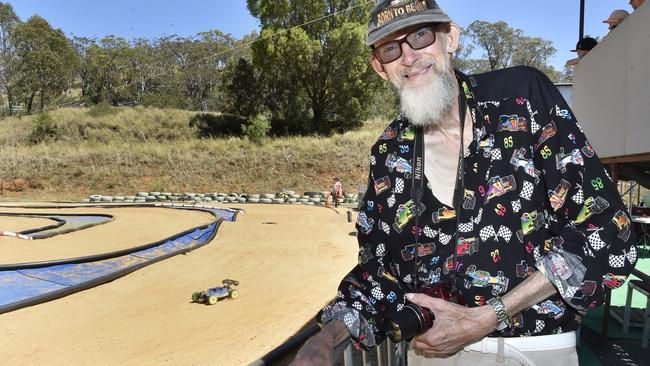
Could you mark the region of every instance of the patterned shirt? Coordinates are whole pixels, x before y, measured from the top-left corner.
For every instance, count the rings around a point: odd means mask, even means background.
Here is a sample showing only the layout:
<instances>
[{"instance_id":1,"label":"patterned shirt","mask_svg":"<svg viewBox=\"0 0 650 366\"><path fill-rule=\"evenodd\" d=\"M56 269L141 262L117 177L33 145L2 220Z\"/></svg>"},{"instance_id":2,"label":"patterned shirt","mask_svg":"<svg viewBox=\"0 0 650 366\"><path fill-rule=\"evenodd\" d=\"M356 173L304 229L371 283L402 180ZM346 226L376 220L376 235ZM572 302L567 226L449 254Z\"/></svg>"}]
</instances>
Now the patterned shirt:
<instances>
[{"instance_id":1,"label":"patterned shirt","mask_svg":"<svg viewBox=\"0 0 650 366\"><path fill-rule=\"evenodd\" d=\"M416 292L434 284L448 281L454 271L461 276L453 285L467 306L481 306L490 298L507 293L535 271L540 271L557 287L558 293L514 316L510 327L490 335L502 337L557 334L577 329L581 314L603 303L605 286L613 289L622 285L636 262L635 240L629 217L616 189L560 93L543 73L528 67L517 67L473 76L457 75L464 91L473 123L473 140L463 154L464 182L458 211L436 200L423 173L425 187L420 205L415 203L412 193L415 130L402 115L389 125L372 148L368 187L356 225L359 244L358 265L341 281L336 298L320 312L319 319L324 323L334 319L343 320L355 341L367 350L385 339L384 318L404 308L406 292Z\"/></svg>"}]
</instances>

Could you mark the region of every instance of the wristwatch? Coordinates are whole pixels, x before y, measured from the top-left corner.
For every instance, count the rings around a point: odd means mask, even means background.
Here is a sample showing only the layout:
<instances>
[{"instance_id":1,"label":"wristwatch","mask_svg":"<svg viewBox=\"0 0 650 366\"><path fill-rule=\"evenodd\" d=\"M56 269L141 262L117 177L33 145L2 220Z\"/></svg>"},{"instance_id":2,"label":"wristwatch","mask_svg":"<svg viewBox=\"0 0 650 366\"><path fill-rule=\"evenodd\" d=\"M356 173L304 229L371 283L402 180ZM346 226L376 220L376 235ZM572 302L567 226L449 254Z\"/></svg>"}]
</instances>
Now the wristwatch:
<instances>
[{"instance_id":1,"label":"wristwatch","mask_svg":"<svg viewBox=\"0 0 650 366\"><path fill-rule=\"evenodd\" d=\"M500 331L504 329L512 326L512 322L508 314L505 306L500 297L496 295L496 297L489 299L487 302L492 308L495 312L497 317L497 321L496 330Z\"/></svg>"}]
</instances>

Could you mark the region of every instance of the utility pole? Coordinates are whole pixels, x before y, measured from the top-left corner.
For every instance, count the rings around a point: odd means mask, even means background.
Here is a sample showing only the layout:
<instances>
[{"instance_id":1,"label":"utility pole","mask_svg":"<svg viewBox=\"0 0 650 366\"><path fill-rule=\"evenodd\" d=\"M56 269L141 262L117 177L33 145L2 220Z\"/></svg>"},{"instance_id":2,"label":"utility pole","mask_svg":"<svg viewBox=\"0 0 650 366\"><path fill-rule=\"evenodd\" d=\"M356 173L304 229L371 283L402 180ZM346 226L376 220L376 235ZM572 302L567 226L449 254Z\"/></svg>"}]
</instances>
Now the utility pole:
<instances>
[{"instance_id":1,"label":"utility pole","mask_svg":"<svg viewBox=\"0 0 650 366\"><path fill-rule=\"evenodd\" d=\"M584 28L585 8L585 0L580 0L580 16L579 35L579 40L582 40L584 37Z\"/></svg>"}]
</instances>

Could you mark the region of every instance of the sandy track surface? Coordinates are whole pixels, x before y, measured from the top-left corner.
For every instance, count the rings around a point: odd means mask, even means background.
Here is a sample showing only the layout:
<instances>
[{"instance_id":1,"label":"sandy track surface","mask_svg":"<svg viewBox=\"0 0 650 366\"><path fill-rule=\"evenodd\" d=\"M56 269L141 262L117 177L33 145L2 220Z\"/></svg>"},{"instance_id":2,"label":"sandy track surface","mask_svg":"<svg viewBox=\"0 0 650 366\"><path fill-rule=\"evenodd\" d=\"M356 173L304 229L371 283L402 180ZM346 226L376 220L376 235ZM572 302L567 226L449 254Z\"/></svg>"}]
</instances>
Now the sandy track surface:
<instances>
[{"instance_id":1,"label":"sandy track surface","mask_svg":"<svg viewBox=\"0 0 650 366\"><path fill-rule=\"evenodd\" d=\"M48 209L34 209L0 208L0 212L72 214L108 214L114 216L113 221L82 230L45 239L27 241L11 237L0 237L0 264L29 262L72 258L110 252L130 248L164 239L191 228L209 223L214 221L214 216L205 212L163 208L98 208L84 207L82 208ZM14 218L6 216L0 216L0 228L13 226L12 221L20 222L20 225L25 225L27 218ZM43 227L41 219L32 219L34 223L33 227ZM47 226L55 222L47 220Z\"/></svg>"},{"instance_id":2,"label":"sandy track surface","mask_svg":"<svg viewBox=\"0 0 650 366\"><path fill-rule=\"evenodd\" d=\"M356 239L348 234L354 230L353 224L347 222L345 211L316 207L273 205L243 205L247 212L238 216L237 223L224 222L212 243L186 255L181 255L150 266L107 284L51 302L0 315L1 326L0 358L6 364L74 364L141 365L155 364L190 365L247 365L282 343L297 331L334 295L339 281L356 262L357 250ZM192 292L220 284L225 277L240 280L240 298L224 300L213 306L191 303ZM176 219L170 210L160 210L169 214L168 220ZM161 220L157 226L165 226L167 221ZM134 236L141 228L132 228Z\"/></svg>"},{"instance_id":3,"label":"sandy track surface","mask_svg":"<svg viewBox=\"0 0 650 366\"><path fill-rule=\"evenodd\" d=\"M19 232L35 228L48 226L56 224L57 222L53 220L40 218L36 218L14 217L0 216L0 231ZM4 245L4 238L0 236L0 245ZM0 212L4 212L1 208ZM4 256L4 250L3 253Z\"/></svg>"}]
</instances>

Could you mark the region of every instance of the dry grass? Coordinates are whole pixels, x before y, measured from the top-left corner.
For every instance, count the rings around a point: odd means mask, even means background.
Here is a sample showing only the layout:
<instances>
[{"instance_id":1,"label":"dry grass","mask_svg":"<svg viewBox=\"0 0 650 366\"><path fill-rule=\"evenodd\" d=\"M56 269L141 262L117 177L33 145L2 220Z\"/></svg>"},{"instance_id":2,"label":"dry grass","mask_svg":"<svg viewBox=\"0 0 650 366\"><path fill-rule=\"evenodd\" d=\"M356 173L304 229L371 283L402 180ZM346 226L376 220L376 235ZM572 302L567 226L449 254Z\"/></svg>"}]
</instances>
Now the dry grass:
<instances>
[{"instance_id":1,"label":"dry grass","mask_svg":"<svg viewBox=\"0 0 650 366\"><path fill-rule=\"evenodd\" d=\"M169 109L160 109L140 107L123 107L119 108L110 108L106 115L93 116L91 109L71 108L59 109L48 113L58 129L59 137L61 141L77 144L86 141L105 143L120 141L136 141L141 142L151 140L163 141L184 138L191 138L196 135L196 130L190 127L188 122L197 112ZM22 117L8 117L0 121L0 145L7 146L20 146L28 144L30 134L34 126L34 116L26 116Z\"/></svg>"},{"instance_id":2,"label":"dry grass","mask_svg":"<svg viewBox=\"0 0 650 366\"><path fill-rule=\"evenodd\" d=\"M386 125L386 121L370 121L360 130L330 137L293 137L268 139L262 144L254 144L242 138L221 138L201 139L196 137L196 131L189 127L189 121L195 112L139 108L121 108L114 114L92 118L84 109L70 109L55 111L50 115L61 131L59 140L30 146L27 142L33 126L32 117L8 118L0 121L0 171L3 179L21 178L37 182L42 188L7 196L18 199L79 199L93 193L110 194L132 194L138 191L205 192L275 192L283 188L301 192L307 190L327 190L334 176L340 176L348 191L354 191L357 185L366 185L369 149Z\"/></svg>"}]
</instances>

